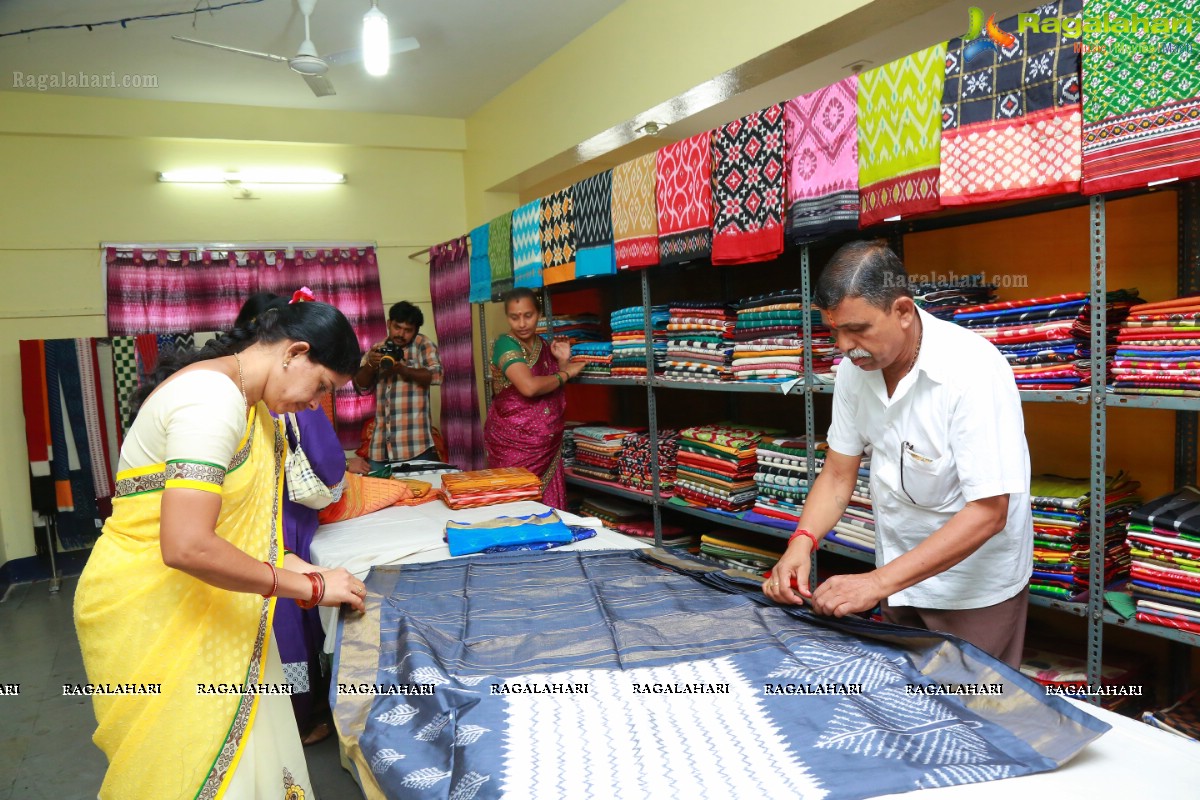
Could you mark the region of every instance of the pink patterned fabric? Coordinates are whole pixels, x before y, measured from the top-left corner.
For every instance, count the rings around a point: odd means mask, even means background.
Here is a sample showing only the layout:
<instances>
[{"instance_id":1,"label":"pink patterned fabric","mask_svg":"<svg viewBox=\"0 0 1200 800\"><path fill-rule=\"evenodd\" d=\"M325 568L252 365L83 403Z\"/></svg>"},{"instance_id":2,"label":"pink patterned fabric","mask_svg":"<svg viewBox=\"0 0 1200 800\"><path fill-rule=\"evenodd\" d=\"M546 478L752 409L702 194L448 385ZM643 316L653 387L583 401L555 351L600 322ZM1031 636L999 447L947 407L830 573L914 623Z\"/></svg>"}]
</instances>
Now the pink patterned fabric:
<instances>
[{"instance_id":1,"label":"pink patterned fabric","mask_svg":"<svg viewBox=\"0 0 1200 800\"><path fill-rule=\"evenodd\" d=\"M430 251L430 290L433 307L434 322L443 374L441 386L441 431L446 446L448 462L468 471L482 469L483 442L475 380L472 315L468 298L470 290L470 263L466 236L432 247Z\"/></svg>"},{"instance_id":2,"label":"pink patterned fabric","mask_svg":"<svg viewBox=\"0 0 1200 800\"><path fill-rule=\"evenodd\" d=\"M853 75L832 85L788 101L784 106L785 122L786 162L789 168L787 187L788 211L787 232L788 240L797 244L812 242L841 230L857 230L859 214L857 106L858 77Z\"/></svg>"},{"instance_id":3,"label":"pink patterned fabric","mask_svg":"<svg viewBox=\"0 0 1200 800\"><path fill-rule=\"evenodd\" d=\"M564 427L565 391L561 389L532 398L523 397L515 386L507 385L495 396L489 410L484 429L488 468L524 467L542 479L544 504L566 510L565 480L561 459L561 451ZM548 342L543 340L538 360L530 368L534 376L551 376L559 369Z\"/></svg>"},{"instance_id":4,"label":"pink patterned fabric","mask_svg":"<svg viewBox=\"0 0 1200 800\"><path fill-rule=\"evenodd\" d=\"M289 298L298 287L309 286L317 299L337 307L349 320L364 351L387 336L374 247L285 250L153 250L108 248L106 252L108 332L110 336L213 331L228 329L248 295L265 290ZM348 382L336 394L339 439L345 447L358 446L363 422L374 417L374 396L357 394Z\"/></svg>"}]
</instances>

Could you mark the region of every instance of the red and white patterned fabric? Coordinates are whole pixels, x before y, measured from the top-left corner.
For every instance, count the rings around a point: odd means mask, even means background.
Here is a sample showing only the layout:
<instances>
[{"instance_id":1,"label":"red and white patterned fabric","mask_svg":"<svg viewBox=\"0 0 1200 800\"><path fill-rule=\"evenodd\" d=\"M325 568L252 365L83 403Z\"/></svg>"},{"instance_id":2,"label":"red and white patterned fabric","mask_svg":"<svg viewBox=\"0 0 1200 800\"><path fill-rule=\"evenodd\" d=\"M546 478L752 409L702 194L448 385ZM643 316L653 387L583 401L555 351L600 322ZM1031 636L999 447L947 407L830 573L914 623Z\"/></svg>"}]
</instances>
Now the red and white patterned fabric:
<instances>
[{"instance_id":1,"label":"red and white patterned fabric","mask_svg":"<svg viewBox=\"0 0 1200 800\"><path fill-rule=\"evenodd\" d=\"M711 132L706 132L661 148L656 155L656 199L661 264L679 263L705 257L711 254L713 211Z\"/></svg>"},{"instance_id":2,"label":"red and white patterned fabric","mask_svg":"<svg viewBox=\"0 0 1200 800\"><path fill-rule=\"evenodd\" d=\"M738 264L771 260L783 252L783 203L786 192L786 172L784 168L784 114L782 104L775 104L715 129L712 136L714 203L714 227L712 258L713 264Z\"/></svg>"}]
</instances>

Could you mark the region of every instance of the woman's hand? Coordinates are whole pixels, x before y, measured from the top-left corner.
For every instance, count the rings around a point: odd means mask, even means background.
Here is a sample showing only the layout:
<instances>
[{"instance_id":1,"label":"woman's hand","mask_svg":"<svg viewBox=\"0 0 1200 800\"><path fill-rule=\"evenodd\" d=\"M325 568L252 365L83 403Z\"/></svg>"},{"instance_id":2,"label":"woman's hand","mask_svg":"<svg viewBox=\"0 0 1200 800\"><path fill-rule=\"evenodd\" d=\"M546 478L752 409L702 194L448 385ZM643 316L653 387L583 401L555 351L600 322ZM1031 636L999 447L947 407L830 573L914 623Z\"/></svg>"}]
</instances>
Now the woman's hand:
<instances>
[{"instance_id":1,"label":"woman's hand","mask_svg":"<svg viewBox=\"0 0 1200 800\"><path fill-rule=\"evenodd\" d=\"M371 471L369 463L363 457L355 456L347 460L346 469L349 472L365 475Z\"/></svg>"},{"instance_id":2,"label":"woman's hand","mask_svg":"<svg viewBox=\"0 0 1200 800\"><path fill-rule=\"evenodd\" d=\"M564 338L556 338L551 345L551 352L561 368L565 368L571 356L570 345L569 341Z\"/></svg>"},{"instance_id":3,"label":"woman's hand","mask_svg":"<svg viewBox=\"0 0 1200 800\"><path fill-rule=\"evenodd\" d=\"M321 572L325 582L325 593L319 605L329 607L337 607L343 604L348 604L356 611L361 612L365 611L364 600L366 592L365 584L360 580L343 568L339 568Z\"/></svg>"}]
</instances>

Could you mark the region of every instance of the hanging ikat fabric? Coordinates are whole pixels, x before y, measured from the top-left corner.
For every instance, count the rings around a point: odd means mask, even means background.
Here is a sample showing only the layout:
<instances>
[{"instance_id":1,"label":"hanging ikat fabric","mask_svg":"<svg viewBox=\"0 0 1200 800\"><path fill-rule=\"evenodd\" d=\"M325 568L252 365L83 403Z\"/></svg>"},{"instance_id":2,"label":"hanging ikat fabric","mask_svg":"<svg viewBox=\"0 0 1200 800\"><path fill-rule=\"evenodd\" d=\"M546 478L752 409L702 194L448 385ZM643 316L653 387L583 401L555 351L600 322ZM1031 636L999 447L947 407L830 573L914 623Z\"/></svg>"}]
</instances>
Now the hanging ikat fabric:
<instances>
[{"instance_id":1,"label":"hanging ikat fabric","mask_svg":"<svg viewBox=\"0 0 1200 800\"><path fill-rule=\"evenodd\" d=\"M980 48L976 39L965 43L963 38L951 40L947 47L942 110L940 197L944 206L1017 199L1079 191L1081 150L1080 57L1074 46L1075 39L1028 29L1020 33L1016 16L998 23L1001 31L1009 35L1006 42ZM1079 18L1083 0L1063 0L1045 5L1033 12L1044 19L1067 17Z\"/></svg>"},{"instance_id":2,"label":"hanging ikat fabric","mask_svg":"<svg viewBox=\"0 0 1200 800\"><path fill-rule=\"evenodd\" d=\"M784 105L786 157L788 167L787 194L789 206L786 229L787 240L794 244L810 243L842 230L857 230L859 218L857 103L858 77L851 76L832 85L789 101Z\"/></svg>"},{"instance_id":3,"label":"hanging ikat fabric","mask_svg":"<svg viewBox=\"0 0 1200 800\"><path fill-rule=\"evenodd\" d=\"M656 154L656 194L661 264L679 263L707 257L711 253L713 213L711 131L662 147Z\"/></svg>"},{"instance_id":4,"label":"hanging ikat fabric","mask_svg":"<svg viewBox=\"0 0 1200 800\"><path fill-rule=\"evenodd\" d=\"M714 230L711 261L715 264L736 264L771 260L783 252L783 203L785 194L784 143L784 112L781 104L776 104L715 129L712 136L714 203Z\"/></svg>"},{"instance_id":5,"label":"hanging ikat fabric","mask_svg":"<svg viewBox=\"0 0 1200 800\"><path fill-rule=\"evenodd\" d=\"M542 260L542 281L547 285L568 281L575 278L577 245L573 187L568 187L542 199L540 229Z\"/></svg>"},{"instance_id":6,"label":"hanging ikat fabric","mask_svg":"<svg viewBox=\"0 0 1200 800\"><path fill-rule=\"evenodd\" d=\"M540 288L543 284L543 256L541 228L543 199L538 199L521 206L512 213L512 245L514 280L513 287L524 288Z\"/></svg>"},{"instance_id":7,"label":"hanging ikat fabric","mask_svg":"<svg viewBox=\"0 0 1200 800\"><path fill-rule=\"evenodd\" d=\"M1200 76L1197 71L1200 43L1200 8L1194 0L1089 0L1085 8L1087 19L1110 19L1108 26L1086 25L1083 32L1083 192L1089 194L1146 186L1149 182L1173 178L1184 180L1200 175ZM1112 23L1128 21L1130 30L1114 32Z\"/></svg>"},{"instance_id":8,"label":"hanging ikat fabric","mask_svg":"<svg viewBox=\"0 0 1200 800\"><path fill-rule=\"evenodd\" d=\"M889 217L927 212L939 209L938 178L940 154L941 106L946 50L944 42L864 73L859 78L858 104L859 182L861 199L860 224L864 227L883 221Z\"/></svg>"},{"instance_id":9,"label":"hanging ikat fabric","mask_svg":"<svg viewBox=\"0 0 1200 800\"><path fill-rule=\"evenodd\" d=\"M656 153L651 153L614 167L612 181L612 219L618 270L645 268L659 263L658 221L655 194L655 172Z\"/></svg>"},{"instance_id":10,"label":"hanging ikat fabric","mask_svg":"<svg viewBox=\"0 0 1200 800\"><path fill-rule=\"evenodd\" d=\"M491 276L491 300L498 301L503 294L514 287L514 266L512 230L513 220L513 213L505 213L494 218L488 225L489 232L487 252Z\"/></svg>"},{"instance_id":11,"label":"hanging ikat fabric","mask_svg":"<svg viewBox=\"0 0 1200 800\"><path fill-rule=\"evenodd\" d=\"M607 170L577 183L572 187L577 244L576 265L575 273L577 277L608 275L615 274L616 264L613 234L612 196L613 190L613 171Z\"/></svg>"}]
</instances>

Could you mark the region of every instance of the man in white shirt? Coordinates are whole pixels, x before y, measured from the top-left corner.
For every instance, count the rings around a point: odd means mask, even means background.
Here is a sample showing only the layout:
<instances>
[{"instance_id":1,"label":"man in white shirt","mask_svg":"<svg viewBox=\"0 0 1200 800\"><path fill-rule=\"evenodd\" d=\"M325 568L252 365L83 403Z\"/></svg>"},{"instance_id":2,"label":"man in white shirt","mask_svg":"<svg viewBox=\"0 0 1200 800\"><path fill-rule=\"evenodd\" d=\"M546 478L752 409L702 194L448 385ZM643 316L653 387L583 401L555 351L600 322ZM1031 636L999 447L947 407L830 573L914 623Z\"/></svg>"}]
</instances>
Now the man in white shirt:
<instances>
[{"instance_id":1,"label":"man in white shirt","mask_svg":"<svg viewBox=\"0 0 1200 800\"><path fill-rule=\"evenodd\" d=\"M775 602L791 604L810 603L814 611L839 617L881 606L886 621L956 634L1014 667L1019 667L1027 611L1026 589L1032 570L1032 524L1029 494L1030 469L1021 404L1012 371L999 351L981 336L918 310L910 293L907 274L897 256L881 242L854 242L841 247L818 278L814 301L822 309L845 358L839 366L824 465L807 498L798 527L762 591ZM808 588L811 551L841 517L853 492L862 455L869 450L871 458L870 486L876 525L876 569L864 574L832 576L812 591Z\"/></svg>"}]
</instances>

